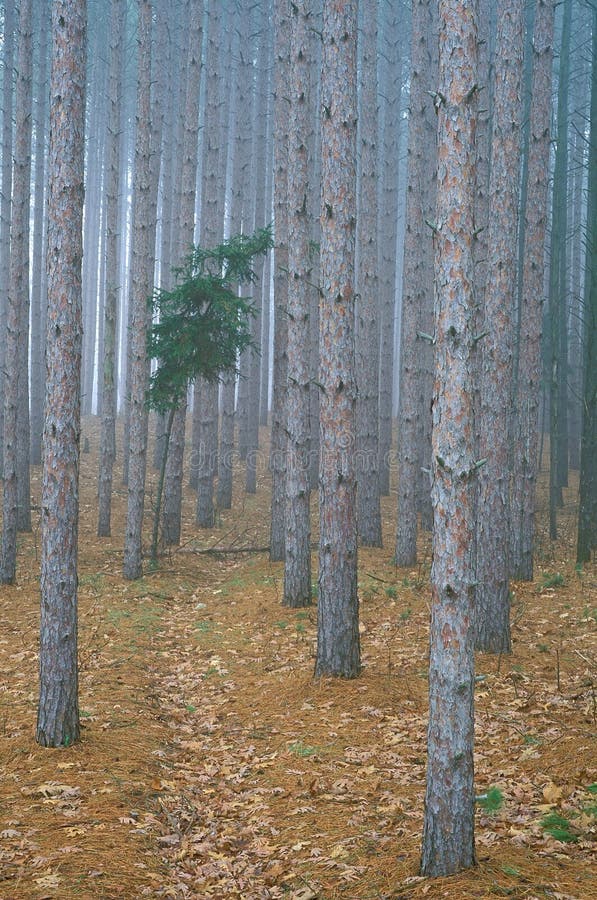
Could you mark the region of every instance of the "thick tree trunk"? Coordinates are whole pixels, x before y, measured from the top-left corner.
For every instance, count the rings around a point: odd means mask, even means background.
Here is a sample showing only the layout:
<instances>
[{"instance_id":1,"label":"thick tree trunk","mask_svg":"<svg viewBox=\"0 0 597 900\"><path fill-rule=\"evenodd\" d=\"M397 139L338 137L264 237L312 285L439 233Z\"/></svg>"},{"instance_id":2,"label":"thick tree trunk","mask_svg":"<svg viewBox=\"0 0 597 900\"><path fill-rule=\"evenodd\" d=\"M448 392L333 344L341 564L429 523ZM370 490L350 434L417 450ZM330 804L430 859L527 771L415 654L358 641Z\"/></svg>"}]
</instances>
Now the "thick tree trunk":
<instances>
[{"instance_id":1,"label":"thick tree trunk","mask_svg":"<svg viewBox=\"0 0 597 900\"><path fill-rule=\"evenodd\" d=\"M475 169L475 130L477 111L477 9L475 0L440 0L440 74L438 92L438 181L435 244L435 314L436 362L433 407L433 471L434 553L432 571L432 607L430 645L428 758L421 873L428 876L444 876L474 864L474 697L473 606L475 571L475 443L473 395L475 366L473 254Z\"/></svg>"},{"instance_id":2,"label":"thick tree trunk","mask_svg":"<svg viewBox=\"0 0 597 900\"><path fill-rule=\"evenodd\" d=\"M360 673L359 607L357 591L357 543L355 449L356 426L354 257L355 252L357 75L356 66L357 0L324 0L321 98L322 162L320 314L320 482L319 505L320 512L318 634L315 674L353 678Z\"/></svg>"},{"instance_id":3,"label":"thick tree trunk","mask_svg":"<svg viewBox=\"0 0 597 900\"><path fill-rule=\"evenodd\" d=\"M70 745L79 739L77 644L77 570L82 302L81 290L82 224L84 181L86 0L54 0L52 7L52 75L51 79L48 228L48 303L47 360L42 497L40 663L40 689L36 741L44 746Z\"/></svg>"},{"instance_id":4,"label":"thick tree trunk","mask_svg":"<svg viewBox=\"0 0 597 900\"><path fill-rule=\"evenodd\" d=\"M518 232L522 68L523 50L523 0L498 0L492 146L489 191L489 221L487 275L485 293L483 337L480 342L481 366L481 415L479 425L479 456L487 462L480 470L477 539L476 641L477 649L498 653L511 651L509 612L510 540L509 500L511 456L510 451L511 422L513 317L516 280L516 241L512 239Z\"/></svg>"},{"instance_id":5,"label":"thick tree trunk","mask_svg":"<svg viewBox=\"0 0 597 900\"><path fill-rule=\"evenodd\" d=\"M309 128L309 6L306 0L299 0L291 5L289 149L288 154L288 282L287 328L288 350L286 407L287 412L286 537L283 604L295 608L308 605L311 599L310 505L309 461L310 433L310 301L308 285L311 276L309 247L310 225L308 216L309 166L309 149L305 139Z\"/></svg>"},{"instance_id":6,"label":"thick tree trunk","mask_svg":"<svg viewBox=\"0 0 597 900\"><path fill-rule=\"evenodd\" d=\"M535 491L538 467L539 413L542 374L541 343L545 273L545 247L548 201L554 8L553 0L537 0L536 6L533 41L533 80L530 116L529 172L525 221L525 253L523 263L520 323L520 342L525 351L520 354L518 376L517 430L514 443L514 473L511 510L513 545L512 575L517 580L533 580L533 552L535 513Z\"/></svg>"}]
</instances>

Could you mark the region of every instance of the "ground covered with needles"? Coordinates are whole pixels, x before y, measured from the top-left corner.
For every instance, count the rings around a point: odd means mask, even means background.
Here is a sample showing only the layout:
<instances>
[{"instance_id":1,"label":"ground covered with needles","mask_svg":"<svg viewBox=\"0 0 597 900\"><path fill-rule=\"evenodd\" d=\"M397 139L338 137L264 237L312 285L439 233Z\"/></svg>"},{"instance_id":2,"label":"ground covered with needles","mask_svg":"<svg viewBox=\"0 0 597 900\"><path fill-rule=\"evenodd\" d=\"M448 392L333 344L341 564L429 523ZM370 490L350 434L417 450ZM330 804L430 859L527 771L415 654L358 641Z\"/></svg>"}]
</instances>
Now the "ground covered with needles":
<instances>
[{"instance_id":1,"label":"ground covered with needles","mask_svg":"<svg viewBox=\"0 0 597 900\"><path fill-rule=\"evenodd\" d=\"M476 754L478 867L455 877L433 881L418 877L424 794L430 548L423 539L418 569L396 569L392 561L396 493L384 500L385 548L359 554L363 674L351 683L313 680L317 607L294 611L281 607L283 570L258 551L268 541L269 481L264 467L255 497L242 496L240 468L234 510L221 514L217 529L204 533L195 528L192 495L185 506L183 545L136 583L121 578L125 489L117 481L112 539L96 539L97 422L84 423L91 452L82 456L80 552L80 698L83 741L67 749L44 750L35 743L39 606L39 530L19 538L18 583L0 592L0 900L56 898L288 898L292 900L513 897L587 900L597 897L597 571L594 564L579 569L574 566L575 486L567 490L559 543L553 545L540 528L535 583L513 585L513 654L509 657L478 656ZM34 474L34 503L38 503L39 473Z\"/></svg>"}]
</instances>

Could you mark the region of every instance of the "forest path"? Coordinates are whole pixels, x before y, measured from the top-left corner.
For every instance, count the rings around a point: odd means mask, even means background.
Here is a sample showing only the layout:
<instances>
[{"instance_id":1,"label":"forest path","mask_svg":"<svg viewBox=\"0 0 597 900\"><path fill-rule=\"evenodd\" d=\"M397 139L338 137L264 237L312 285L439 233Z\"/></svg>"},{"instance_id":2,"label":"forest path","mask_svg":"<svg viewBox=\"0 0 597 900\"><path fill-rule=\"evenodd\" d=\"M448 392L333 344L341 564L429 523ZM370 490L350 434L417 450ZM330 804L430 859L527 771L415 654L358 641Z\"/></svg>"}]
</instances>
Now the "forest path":
<instances>
[{"instance_id":1,"label":"forest path","mask_svg":"<svg viewBox=\"0 0 597 900\"><path fill-rule=\"evenodd\" d=\"M191 497L184 508L183 547L135 583L121 578L125 491L116 489L113 539L95 538L95 457L83 456L80 538L80 701L83 732L80 745L49 751L35 745L39 587L38 534L20 537L18 583L0 594L0 900L142 897L326 900L507 896L589 899L597 896L594 857L597 817L595 662L597 655L597 575L594 566L577 573L572 562L571 533L553 547L540 532L536 583L514 586L514 652L510 658L478 657L476 785L480 794L495 785L504 797L499 811L477 813L478 869L435 882L417 878L423 812L428 632L428 543L422 542L420 568L398 571L391 562L394 498L384 501L385 549L361 552L359 577L364 672L350 682L313 681L317 607L291 611L281 606L283 566L270 563L265 553L215 555L195 552L213 546L261 545L266 541L268 497L264 478L255 497L240 497L212 532L196 531ZM547 816L559 817L561 841L545 826ZM571 522L574 491L570 488L566 515Z\"/></svg>"}]
</instances>

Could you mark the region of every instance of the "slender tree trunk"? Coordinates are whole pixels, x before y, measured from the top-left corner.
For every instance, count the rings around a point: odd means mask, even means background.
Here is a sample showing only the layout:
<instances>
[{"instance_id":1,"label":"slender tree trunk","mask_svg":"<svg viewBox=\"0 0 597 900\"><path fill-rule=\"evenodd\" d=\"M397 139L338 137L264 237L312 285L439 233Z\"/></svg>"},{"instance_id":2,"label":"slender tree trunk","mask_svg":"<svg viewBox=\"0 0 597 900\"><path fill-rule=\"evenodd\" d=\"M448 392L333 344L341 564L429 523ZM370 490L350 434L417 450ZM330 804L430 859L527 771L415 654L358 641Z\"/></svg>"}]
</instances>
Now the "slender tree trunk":
<instances>
[{"instance_id":1,"label":"slender tree trunk","mask_svg":"<svg viewBox=\"0 0 597 900\"><path fill-rule=\"evenodd\" d=\"M417 517L419 472L421 464L419 428L422 416L428 411L420 409L421 358L423 338L419 337L420 313L432 292L431 229L426 222L432 222L432 198L426 187L426 164L430 146L435 140L435 113L429 92L437 90L432 82L432 49L430 42L433 0L413 0L412 17L410 111L408 150L408 175L401 320L398 455L398 516L395 559L398 566L412 565L416 560Z\"/></svg>"},{"instance_id":2,"label":"slender tree trunk","mask_svg":"<svg viewBox=\"0 0 597 900\"><path fill-rule=\"evenodd\" d=\"M244 230L249 233L266 225L265 203L266 199L266 167L267 111L270 77L268 63L270 57L267 3L261 9L259 28L260 34L257 58L262 60L256 71L253 135L251 178L254 188L249 193L253 200L252 208L244 223ZM252 323L253 339L258 350L250 351L249 393L247 405L247 460L245 486L247 493L255 493L257 485L257 471L259 440L260 397L262 356L259 350L261 338L263 313L263 279L265 268L265 257L261 256L255 262L256 283L252 285L253 301L256 313Z\"/></svg>"},{"instance_id":3,"label":"slender tree trunk","mask_svg":"<svg viewBox=\"0 0 597 900\"><path fill-rule=\"evenodd\" d=\"M587 236L585 271L583 322L583 412L581 442L577 559L578 564L589 562L592 552L597 546L597 11L593 11L593 32L590 127L588 173L589 177L588 189Z\"/></svg>"},{"instance_id":4,"label":"slender tree trunk","mask_svg":"<svg viewBox=\"0 0 597 900\"><path fill-rule=\"evenodd\" d=\"M13 0L6 0L4 5L3 54L4 71L2 93L3 106L2 141L2 190L0 196L0 475L4 470L3 458L4 454L4 389L6 362L6 334L10 271L10 249L13 148L13 103L14 81L15 10Z\"/></svg>"},{"instance_id":5,"label":"slender tree trunk","mask_svg":"<svg viewBox=\"0 0 597 900\"><path fill-rule=\"evenodd\" d=\"M568 428L564 416L565 408L566 354L565 349L567 344L566 323L567 292L566 285L567 185L568 131L568 112L572 0L564 0L558 90L557 126L552 213L549 295L549 400L550 422L550 486L549 501L550 536L553 541L557 538L557 508L563 506L562 489L566 480L563 476L562 459L564 447L563 430ZM567 474L567 457L565 467Z\"/></svg>"},{"instance_id":6,"label":"slender tree trunk","mask_svg":"<svg viewBox=\"0 0 597 900\"><path fill-rule=\"evenodd\" d=\"M186 71L181 71L181 78L186 81L183 93L181 84L181 106L184 110L184 121L182 141L182 161L179 223L177 248L178 264L185 257L194 241L198 148L199 116L199 101L201 77L202 19L200 3L195 0L189 6L189 21ZM165 495L162 522L163 537L166 544L173 545L180 543L184 453L187 404L185 396L173 419L168 445L169 449L165 473Z\"/></svg>"},{"instance_id":7,"label":"slender tree trunk","mask_svg":"<svg viewBox=\"0 0 597 900\"><path fill-rule=\"evenodd\" d=\"M288 235L287 187L288 180L287 137L288 109L286 95L288 76L289 44L289 0L280 0L274 6L275 51L274 116L274 212L275 232L273 384L272 421L270 468L272 475L270 561L284 560L285 544L286 413L285 408L285 390L287 375L287 341Z\"/></svg>"},{"instance_id":8,"label":"slender tree trunk","mask_svg":"<svg viewBox=\"0 0 597 900\"><path fill-rule=\"evenodd\" d=\"M155 228L157 197L157 174L152 166L151 152L158 152L159 145L152 145L152 117L160 115L157 108L151 105L151 53L152 7L151 0L139 0L139 38L137 106L137 129L135 157L132 269L131 328L129 337L130 411L128 499L123 572L124 578L135 579L142 575L142 537L148 429L147 391L149 382L149 359L147 351L147 334L150 321L150 300L153 288L155 249Z\"/></svg>"},{"instance_id":9,"label":"slender tree trunk","mask_svg":"<svg viewBox=\"0 0 597 900\"><path fill-rule=\"evenodd\" d=\"M287 411L286 534L283 604L295 608L307 605L311 602L310 506L309 463L310 433L310 301L308 285L311 276L309 247L310 231L307 202L309 187L309 149L305 140L309 127L309 74L310 56L309 47L310 5L308 0L299 0L291 5L289 146L288 151L288 268L287 332L288 348L286 407Z\"/></svg>"},{"instance_id":10,"label":"slender tree trunk","mask_svg":"<svg viewBox=\"0 0 597 900\"><path fill-rule=\"evenodd\" d=\"M18 291L20 297L19 310L17 394L18 398L16 451L17 455L17 494L18 498L17 525L19 532L31 532L30 447L29 378L30 260L31 145L32 141L32 11L31 0L21 0L20 25L19 64L16 102L16 144L15 167L23 166L19 175L14 171L13 184L17 202L24 204L19 217L24 229L17 237L16 253L22 258L14 263L21 266L21 271L11 276L11 283L19 284Z\"/></svg>"},{"instance_id":11,"label":"slender tree trunk","mask_svg":"<svg viewBox=\"0 0 597 900\"><path fill-rule=\"evenodd\" d=\"M512 574L515 579L531 581L533 577L533 548L535 524L535 490L538 471L539 413L542 374L541 343L545 273L545 249L549 184L548 180L549 166L554 9L553 0L537 0L536 5L533 40L533 80L530 116L529 172L525 221L525 252L523 261L520 321L520 342L525 351L519 355L517 429L514 444L514 473L511 508L513 547Z\"/></svg>"},{"instance_id":12,"label":"slender tree trunk","mask_svg":"<svg viewBox=\"0 0 597 900\"><path fill-rule=\"evenodd\" d=\"M396 251L398 208L398 193L400 173L399 158L399 135L400 121L402 60L401 33L403 12L398 13L391 6L387 8L387 18L382 32L385 64L385 76L380 85L380 95L385 96L382 135L382 162L379 218L380 330L379 450L379 473L380 493L385 496L390 493L390 461L392 441L392 392L394 376L394 327L396 292Z\"/></svg>"},{"instance_id":13,"label":"slender tree trunk","mask_svg":"<svg viewBox=\"0 0 597 900\"><path fill-rule=\"evenodd\" d=\"M46 218L45 212L46 184L47 97L48 91L48 39L50 31L50 3L44 0L40 8L37 100L35 115L35 167L34 231L32 257L32 274L31 293L32 297L31 330L31 412L30 435L30 463L40 466L43 423L46 305L45 258Z\"/></svg>"},{"instance_id":14,"label":"slender tree trunk","mask_svg":"<svg viewBox=\"0 0 597 900\"><path fill-rule=\"evenodd\" d=\"M481 406L479 455L486 461L479 474L479 496L477 532L476 649L498 653L511 651L509 612L510 538L509 506L512 369L513 314L516 282L516 242L513 238L518 229L520 161L521 92L523 47L523 0L498 0L492 147L489 193L490 218L489 223L487 275L485 294L483 337L480 341L481 365Z\"/></svg>"},{"instance_id":15,"label":"slender tree trunk","mask_svg":"<svg viewBox=\"0 0 597 900\"><path fill-rule=\"evenodd\" d=\"M357 540L355 450L356 425L354 257L355 253L357 74L356 58L357 6L355 0L324 0L321 98L322 158L320 318L320 481L319 508L320 512L318 630L315 674L354 678L360 673L359 607L357 591Z\"/></svg>"},{"instance_id":16,"label":"slender tree trunk","mask_svg":"<svg viewBox=\"0 0 597 900\"><path fill-rule=\"evenodd\" d=\"M363 0L360 111L358 139L360 146L360 198L357 220L358 263L357 278L356 365L358 375L356 465L359 539L363 545L380 547L382 543L379 480L379 309L377 208L378 118L377 101L377 0Z\"/></svg>"},{"instance_id":17,"label":"slender tree trunk","mask_svg":"<svg viewBox=\"0 0 597 900\"><path fill-rule=\"evenodd\" d=\"M219 0L210 0L207 44L206 123L205 131L201 231L201 243L207 247L214 246L221 241L223 233L223 214L224 198L218 195L218 165L220 148L219 109L221 98L221 79L219 43L222 37L221 22L221 8ZM201 527L213 527L215 520L214 495L214 483L217 472L218 428L218 384L200 379L196 385L198 390L200 422L196 523Z\"/></svg>"},{"instance_id":18,"label":"slender tree trunk","mask_svg":"<svg viewBox=\"0 0 597 900\"><path fill-rule=\"evenodd\" d=\"M24 465L19 456L19 416L24 415L24 410L18 408L23 396L18 383L23 374L21 359L23 344L22 331L28 319L29 301L29 221L31 144L31 0L22 0L20 13L16 99L16 127L14 152L9 291L6 315L5 374L4 385L4 471L2 557L0 565L0 583L13 583L16 571L16 542L19 513L23 511L22 490L17 483L24 473ZM27 444L26 462L28 475L29 448Z\"/></svg>"},{"instance_id":19,"label":"slender tree trunk","mask_svg":"<svg viewBox=\"0 0 597 900\"><path fill-rule=\"evenodd\" d=\"M474 864L474 662L472 622L475 572L475 442L473 397L475 365L473 258L475 168L475 131L477 112L477 3L473 0L440 0L438 147L438 178L435 244L435 390L433 402L433 479L434 543L430 647L428 757L421 873L427 876L444 876Z\"/></svg>"},{"instance_id":20,"label":"slender tree trunk","mask_svg":"<svg viewBox=\"0 0 597 900\"><path fill-rule=\"evenodd\" d=\"M77 644L77 573L82 297L81 293L82 225L84 180L86 0L54 0L52 7L52 74L51 78L48 228L48 305L47 358L42 499L40 663L40 688L36 740L43 746L67 746L79 739Z\"/></svg>"}]
</instances>

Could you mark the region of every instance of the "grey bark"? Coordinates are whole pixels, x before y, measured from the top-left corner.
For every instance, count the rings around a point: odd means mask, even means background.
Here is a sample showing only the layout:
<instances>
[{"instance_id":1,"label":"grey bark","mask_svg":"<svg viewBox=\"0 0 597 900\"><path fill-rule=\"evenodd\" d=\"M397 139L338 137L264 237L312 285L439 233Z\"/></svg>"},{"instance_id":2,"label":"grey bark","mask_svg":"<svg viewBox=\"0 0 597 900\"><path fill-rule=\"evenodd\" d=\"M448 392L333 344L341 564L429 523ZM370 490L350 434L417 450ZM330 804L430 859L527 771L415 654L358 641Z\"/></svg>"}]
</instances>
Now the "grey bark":
<instances>
[{"instance_id":1,"label":"grey bark","mask_svg":"<svg viewBox=\"0 0 597 900\"><path fill-rule=\"evenodd\" d=\"M2 191L0 197L0 398L4 397L6 338L6 321L8 301L10 270L10 245L12 182L13 140L14 51L15 41L15 15L14 2L7 0L4 5L4 20L3 43L4 71L2 93ZM4 440L4 403L0 400L0 475L3 471Z\"/></svg>"},{"instance_id":2,"label":"grey bark","mask_svg":"<svg viewBox=\"0 0 597 900\"><path fill-rule=\"evenodd\" d=\"M18 441L19 417L25 412L18 407L21 400L19 381L22 375L21 354L23 346L22 330L28 321L29 301L29 212L31 153L31 0L22 0L19 27L16 97L15 108L16 120L12 184L13 188L10 258L9 289L6 316L3 445L4 443L2 554L0 565L0 583L13 583L16 572L16 544L19 504L22 512L22 487L17 484L23 474L23 464L18 455L21 448ZM27 443L26 463L28 472L29 447Z\"/></svg>"},{"instance_id":3,"label":"grey bark","mask_svg":"<svg viewBox=\"0 0 597 900\"><path fill-rule=\"evenodd\" d=\"M477 111L477 9L475 0L440 0L438 147L438 176L435 245L435 389L433 401L433 471L434 553L431 577L432 597L430 640L428 753L421 873L426 876L445 876L474 864L474 655L472 622L475 572L475 449L473 392L475 365L473 258L475 168L475 130Z\"/></svg>"},{"instance_id":4,"label":"grey bark","mask_svg":"<svg viewBox=\"0 0 597 900\"><path fill-rule=\"evenodd\" d=\"M433 14L431 0L414 0L412 14L410 112L408 147L408 169L401 319L398 454L398 514L395 558L398 566L412 565L416 560L417 519L418 501L417 489L422 461L420 422L428 411L420 408L420 388L422 383L421 360L425 341L419 337L421 313L432 295L431 229L427 223L433 221L433 200L427 169L430 153L435 141L436 117L430 92L434 92L431 39Z\"/></svg>"},{"instance_id":5,"label":"grey bark","mask_svg":"<svg viewBox=\"0 0 597 900\"><path fill-rule=\"evenodd\" d=\"M123 0L112 0L111 5L107 135L105 192L106 214L106 291L104 311L104 353L100 360L102 372L102 387L100 453L98 487L98 537L109 536L111 532L111 508L113 469L116 456L116 418L117 364L116 345L118 330L118 314L120 282L119 188L120 176L120 137L124 56L124 35L126 24L126 7Z\"/></svg>"},{"instance_id":6,"label":"grey bark","mask_svg":"<svg viewBox=\"0 0 597 900\"><path fill-rule=\"evenodd\" d=\"M287 415L286 534L283 605L293 607L307 606L311 600L310 503L310 479L309 462L310 440L310 298L308 286L311 277L309 248L310 228L308 213L309 176L310 169L309 148L305 139L309 129L309 70L310 66L309 35L311 9L308 0L299 0L291 5L290 74L289 82L290 98L287 199L288 207L288 268L287 331L288 351L286 401Z\"/></svg>"},{"instance_id":7,"label":"grey bark","mask_svg":"<svg viewBox=\"0 0 597 900\"><path fill-rule=\"evenodd\" d=\"M355 448L356 426L354 257L355 253L357 76L356 58L357 6L355 0L324 0L321 99L322 181L321 214L320 329L320 446L318 628L315 674L354 678L360 673L359 605L357 591L357 542Z\"/></svg>"},{"instance_id":8,"label":"grey bark","mask_svg":"<svg viewBox=\"0 0 597 900\"><path fill-rule=\"evenodd\" d=\"M378 163L377 30L378 0L364 0L363 5L361 63L360 119L358 132L360 172L360 198L357 217L357 239L358 245L356 355L357 379L357 421L356 466L359 539L362 545L381 547L382 541L379 478L379 361L380 357L379 306L377 191Z\"/></svg>"},{"instance_id":9,"label":"grey bark","mask_svg":"<svg viewBox=\"0 0 597 900\"><path fill-rule=\"evenodd\" d=\"M46 303L45 248L46 226L46 164L48 72L48 39L50 31L50 4L44 0L40 5L39 38L35 116L35 170L34 175L35 193L33 219L34 228L32 256L31 305L31 411L30 434L30 461L32 465L41 465L44 391Z\"/></svg>"},{"instance_id":10,"label":"grey bark","mask_svg":"<svg viewBox=\"0 0 597 900\"><path fill-rule=\"evenodd\" d=\"M287 157L287 132L288 110L286 95L289 53L289 2L282 0L274 5L275 54L274 87L274 226L275 240L274 263L274 319L272 420L270 466L272 482L270 548L270 561L283 561L285 549L285 487L286 441L285 389L287 373L287 272L288 268Z\"/></svg>"},{"instance_id":11,"label":"grey bark","mask_svg":"<svg viewBox=\"0 0 597 900\"><path fill-rule=\"evenodd\" d=\"M139 38L137 104L137 129L135 153L132 271L131 324L129 339L130 411L128 494L123 570L124 578L135 579L142 575L142 538L147 449L148 411L146 401L149 377L149 361L146 342L150 318L150 299L153 290L157 194L157 174L152 166L152 151L157 153L159 145L152 145L152 117L159 116L159 107L151 102L151 58L152 6L150 0L139 0Z\"/></svg>"}]
</instances>

